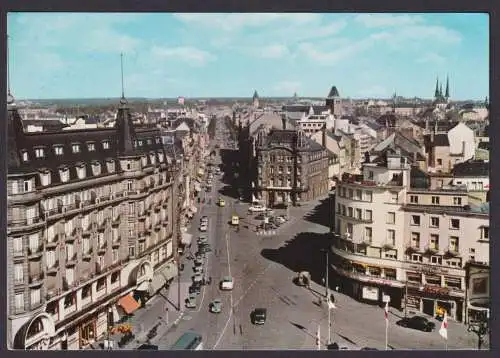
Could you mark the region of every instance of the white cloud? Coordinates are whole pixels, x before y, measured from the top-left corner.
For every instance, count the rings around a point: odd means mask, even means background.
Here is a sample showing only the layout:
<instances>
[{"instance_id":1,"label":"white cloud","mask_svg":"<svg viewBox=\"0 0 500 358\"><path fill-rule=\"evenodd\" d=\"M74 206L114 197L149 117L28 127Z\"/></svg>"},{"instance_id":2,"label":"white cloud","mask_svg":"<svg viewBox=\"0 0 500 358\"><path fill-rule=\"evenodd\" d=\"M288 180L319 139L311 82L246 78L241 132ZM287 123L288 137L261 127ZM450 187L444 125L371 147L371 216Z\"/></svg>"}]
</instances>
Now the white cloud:
<instances>
[{"instance_id":1,"label":"white cloud","mask_svg":"<svg viewBox=\"0 0 500 358\"><path fill-rule=\"evenodd\" d=\"M417 62L422 63L429 63L440 64L444 64L446 59L442 56L436 53L430 52L428 52L421 57L417 59Z\"/></svg>"},{"instance_id":2,"label":"white cloud","mask_svg":"<svg viewBox=\"0 0 500 358\"><path fill-rule=\"evenodd\" d=\"M186 23L210 27L225 31L232 31L244 28L245 27L259 27L279 22L301 24L317 21L322 15L310 13L244 13L220 14L180 13L173 16L179 20Z\"/></svg>"},{"instance_id":3,"label":"white cloud","mask_svg":"<svg viewBox=\"0 0 500 358\"><path fill-rule=\"evenodd\" d=\"M355 17L355 21L362 24L364 26L369 28L384 27L402 26L418 24L424 22L423 16L404 14L405 15L383 14L360 14Z\"/></svg>"},{"instance_id":4,"label":"white cloud","mask_svg":"<svg viewBox=\"0 0 500 358\"><path fill-rule=\"evenodd\" d=\"M416 40L430 39L430 40L453 44L461 42L462 38L460 34L456 31L442 26L432 25L420 25L416 26L410 26L401 28L397 30L396 36L407 39Z\"/></svg>"},{"instance_id":5,"label":"white cloud","mask_svg":"<svg viewBox=\"0 0 500 358\"><path fill-rule=\"evenodd\" d=\"M255 51L257 55L263 58L271 59L275 59L282 58L290 54L288 47L284 45L280 44L273 44L275 45L270 45L259 48L256 48Z\"/></svg>"},{"instance_id":6,"label":"white cloud","mask_svg":"<svg viewBox=\"0 0 500 358\"><path fill-rule=\"evenodd\" d=\"M189 46L181 47L164 47L154 46L151 50L152 55L158 58L173 58L189 64L193 66L198 66L198 67L206 65L210 61L216 60L216 57L210 53L206 51L193 47Z\"/></svg>"},{"instance_id":7,"label":"white cloud","mask_svg":"<svg viewBox=\"0 0 500 358\"><path fill-rule=\"evenodd\" d=\"M294 93L298 91L302 84L298 81L280 81L273 86L273 91L279 95L290 95L290 96Z\"/></svg>"}]
</instances>

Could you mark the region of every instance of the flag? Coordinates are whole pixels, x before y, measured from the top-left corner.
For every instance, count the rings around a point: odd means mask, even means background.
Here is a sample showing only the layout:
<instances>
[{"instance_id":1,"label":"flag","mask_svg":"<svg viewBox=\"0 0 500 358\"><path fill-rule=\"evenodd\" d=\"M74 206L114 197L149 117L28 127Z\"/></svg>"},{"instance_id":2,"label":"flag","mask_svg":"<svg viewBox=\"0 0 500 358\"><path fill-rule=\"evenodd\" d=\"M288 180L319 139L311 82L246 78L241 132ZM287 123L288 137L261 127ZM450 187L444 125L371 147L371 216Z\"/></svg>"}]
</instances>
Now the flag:
<instances>
[{"instance_id":1,"label":"flag","mask_svg":"<svg viewBox=\"0 0 500 358\"><path fill-rule=\"evenodd\" d=\"M384 309L384 317L387 324L388 322L388 318L389 308L388 303L387 301Z\"/></svg>"},{"instance_id":2,"label":"flag","mask_svg":"<svg viewBox=\"0 0 500 358\"><path fill-rule=\"evenodd\" d=\"M442 323L440 328L439 333L446 341L448 337L447 333L448 325L448 323L447 312L445 311Z\"/></svg>"},{"instance_id":3,"label":"flag","mask_svg":"<svg viewBox=\"0 0 500 358\"><path fill-rule=\"evenodd\" d=\"M317 335L316 340L317 349L320 350L321 350L321 342L320 329L320 325L318 325Z\"/></svg>"},{"instance_id":4,"label":"flag","mask_svg":"<svg viewBox=\"0 0 500 358\"><path fill-rule=\"evenodd\" d=\"M331 295L329 295L328 304L328 309L336 309L336 307L334 302L334 298L333 294Z\"/></svg>"}]
</instances>

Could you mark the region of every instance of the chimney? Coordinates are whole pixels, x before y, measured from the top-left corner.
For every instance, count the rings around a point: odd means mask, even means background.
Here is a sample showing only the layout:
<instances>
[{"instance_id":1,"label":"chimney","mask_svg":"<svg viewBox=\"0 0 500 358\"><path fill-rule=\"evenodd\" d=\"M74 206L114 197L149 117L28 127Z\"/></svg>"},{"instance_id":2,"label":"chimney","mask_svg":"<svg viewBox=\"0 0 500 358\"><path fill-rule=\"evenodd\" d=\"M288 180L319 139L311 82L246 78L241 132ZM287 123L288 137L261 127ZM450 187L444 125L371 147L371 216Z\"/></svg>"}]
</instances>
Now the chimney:
<instances>
[{"instance_id":1,"label":"chimney","mask_svg":"<svg viewBox=\"0 0 500 358\"><path fill-rule=\"evenodd\" d=\"M465 156L465 152L466 142L464 141L462 141L462 156L466 157Z\"/></svg>"},{"instance_id":2,"label":"chimney","mask_svg":"<svg viewBox=\"0 0 500 358\"><path fill-rule=\"evenodd\" d=\"M282 126L283 130L286 130L286 116L282 116Z\"/></svg>"},{"instance_id":3,"label":"chimney","mask_svg":"<svg viewBox=\"0 0 500 358\"><path fill-rule=\"evenodd\" d=\"M322 131L322 145L325 149L326 147L326 122L323 126Z\"/></svg>"}]
</instances>

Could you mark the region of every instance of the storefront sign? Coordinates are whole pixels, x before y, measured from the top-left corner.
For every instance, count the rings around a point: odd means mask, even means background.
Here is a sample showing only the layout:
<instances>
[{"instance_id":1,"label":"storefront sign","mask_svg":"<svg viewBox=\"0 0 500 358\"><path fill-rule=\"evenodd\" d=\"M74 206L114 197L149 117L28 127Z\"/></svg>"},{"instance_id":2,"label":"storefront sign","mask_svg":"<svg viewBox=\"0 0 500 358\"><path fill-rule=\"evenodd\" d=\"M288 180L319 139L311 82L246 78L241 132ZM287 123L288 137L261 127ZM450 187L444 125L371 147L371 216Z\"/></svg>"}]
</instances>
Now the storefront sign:
<instances>
[{"instance_id":1,"label":"storefront sign","mask_svg":"<svg viewBox=\"0 0 500 358\"><path fill-rule=\"evenodd\" d=\"M414 270L420 273L426 274L427 275L444 274L448 274L449 270L438 267L440 266L435 266L431 267L418 265L410 265L410 269Z\"/></svg>"},{"instance_id":2,"label":"storefront sign","mask_svg":"<svg viewBox=\"0 0 500 358\"><path fill-rule=\"evenodd\" d=\"M346 271L333 265L332 264L332 268L340 274L347 277L352 279L361 281L366 283L370 283L378 285L385 285L393 287L402 287L405 285L404 284L398 281L389 280L381 278L370 277L356 273Z\"/></svg>"},{"instance_id":3,"label":"storefront sign","mask_svg":"<svg viewBox=\"0 0 500 358\"><path fill-rule=\"evenodd\" d=\"M374 301L378 301L379 289L375 287L368 287L366 286L362 288L362 298L365 299Z\"/></svg>"},{"instance_id":4,"label":"storefront sign","mask_svg":"<svg viewBox=\"0 0 500 358\"><path fill-rule=\"evenodd\" d=\"M423 292L433 294L444 295L448 295L450 290L448 288L431 286L429 285L424 285L423 290Z\"/></svg>"}]
</instances>

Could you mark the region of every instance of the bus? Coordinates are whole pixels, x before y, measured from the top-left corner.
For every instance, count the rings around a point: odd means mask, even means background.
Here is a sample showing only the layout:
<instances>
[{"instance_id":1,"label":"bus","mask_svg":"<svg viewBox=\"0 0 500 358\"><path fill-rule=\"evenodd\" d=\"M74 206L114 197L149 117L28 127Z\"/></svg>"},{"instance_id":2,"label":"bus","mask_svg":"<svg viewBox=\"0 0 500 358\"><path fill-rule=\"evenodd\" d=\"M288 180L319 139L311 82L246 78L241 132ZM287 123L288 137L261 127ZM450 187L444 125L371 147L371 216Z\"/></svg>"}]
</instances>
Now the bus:
<instances>
[{"instance_id":1,"label":"bus","mask_svg":"<svg viewBox=\"0 0 500 358\"><path fill-rule=\"evenodd\" d=\"M172 346L170 350L203 350L202 336L196 332L192 331L185 332Z\"/></svg>"}]
</instances>

